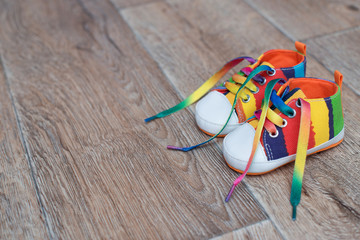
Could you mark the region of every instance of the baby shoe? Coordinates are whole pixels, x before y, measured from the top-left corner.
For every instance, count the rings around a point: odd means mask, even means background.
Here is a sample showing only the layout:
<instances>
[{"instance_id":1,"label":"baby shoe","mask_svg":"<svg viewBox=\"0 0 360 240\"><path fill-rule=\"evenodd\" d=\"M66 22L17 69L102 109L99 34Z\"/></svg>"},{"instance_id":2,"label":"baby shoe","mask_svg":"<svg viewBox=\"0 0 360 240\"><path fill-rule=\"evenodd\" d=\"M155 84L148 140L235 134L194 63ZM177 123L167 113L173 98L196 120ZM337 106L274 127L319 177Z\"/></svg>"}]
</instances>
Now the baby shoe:
<instances>
[{"instance_id":1,"label":"baby shoe","mask_svg":"<svg viewBox=\"0 0 360 240\"><path fill-rule=\"evenodd\" d=\"M314 78L292 78L276 92L274 88L279 80L272 80L267 85L261 109L255 112L254 117L243 124L226 136L223 142L223 155L230 168L242 173L235 181L226 199L228 201L235 187L247 174L254 175L266 173L295 160L293 178L290 201L293 207L293 219L296 220L296 208L300 201L303 174L307 155L326 150L341 143L344 136L344 123L341 99L341 90L343 75L335 70L335 82Z\"/></svg>"},{"instance_id":2,"label":"baby shoe","mask_svg":"<svg viewBox=\"0 0 360 240\"><path fill-rule=\"evenodd\" d=\"M198 100L204 95L229 71L244 60L248 61L250 65L242 69L227 82L220 87L215 89L202 100L196 107L196 120L201 130L211 135L215 135L225 124L228 117L229 119L229 126L225 128L222 134L230 132L239 122L245 121L248 117L253 115L254 111L259 107L264 94L264 90L268 81L277 78L282 78L286 80L293 77L304 77L306 68L306 45L300 42L296 42L295 46L298 52L290 50L277 49L266 52L260 56L257 60L250 57L241 57L234 59L229 62L218 72L209 79L194 92L182 102L171 108L145 119L145 122L164 117L185 108ZM237 96L236 91L240 92L244 87L244 93L240 93L241 102L234 101ZM230 115L232 106L235 102L237 114Z\"/></svg>"},{"instance_id":3,"label":"baby shoe","mask_svg":"<svg viewBox=\"0 0 360 240\"><path fill-rule=\"evenodd\" d=\"M225 124L231 112L233 112L225 127L221 132L219 136L223 137L249 118L254 115L255 110L260 109L262 101L267 84L270 80L281 78L286 81L290 78L305 77L306 65L306 45L300 42L295 42L295 46L298 52L292 50L276 49L268 51L261 55L254 64L242 69L229 80L225 82L222 86L214 89L197 103L195 115L198 127L204 132L212 136L216 135L222 128ZM263 65L261 64L265 63L273 67L276 71L270 71L262 72L253 78L246 84L244 88L239 94L233 110L232 106L235 101L235 95L242 84L243 86L247 76L258 66ZM280 86L280 82L273 88L277 91Z\"/></svg>"}]
</instances>

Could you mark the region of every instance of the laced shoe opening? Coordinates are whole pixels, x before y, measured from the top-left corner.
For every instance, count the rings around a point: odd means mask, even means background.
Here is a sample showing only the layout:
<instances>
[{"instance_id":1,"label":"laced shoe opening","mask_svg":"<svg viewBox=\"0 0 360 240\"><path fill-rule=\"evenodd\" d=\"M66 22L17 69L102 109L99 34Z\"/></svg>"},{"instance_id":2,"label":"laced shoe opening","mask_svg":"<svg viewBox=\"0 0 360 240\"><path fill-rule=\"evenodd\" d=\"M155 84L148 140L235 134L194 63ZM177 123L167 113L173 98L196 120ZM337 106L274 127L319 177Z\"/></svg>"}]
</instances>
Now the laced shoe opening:
<instances>
[{"instance_id":1,"label":"laced shoe opening","mask_svg":"<svg viewBox=\"0 0 360 240\"><path fill-rule=\"evenodd\" d=\"M259 60L262 62L268 62L277 68L287 68L292 67L299 64L304 61L305 57L301 54L297 52L290 50L282 50L276 49L278 50L271 50L265 53L264 54L262 58Z\"/></svg>"}]
</instances>

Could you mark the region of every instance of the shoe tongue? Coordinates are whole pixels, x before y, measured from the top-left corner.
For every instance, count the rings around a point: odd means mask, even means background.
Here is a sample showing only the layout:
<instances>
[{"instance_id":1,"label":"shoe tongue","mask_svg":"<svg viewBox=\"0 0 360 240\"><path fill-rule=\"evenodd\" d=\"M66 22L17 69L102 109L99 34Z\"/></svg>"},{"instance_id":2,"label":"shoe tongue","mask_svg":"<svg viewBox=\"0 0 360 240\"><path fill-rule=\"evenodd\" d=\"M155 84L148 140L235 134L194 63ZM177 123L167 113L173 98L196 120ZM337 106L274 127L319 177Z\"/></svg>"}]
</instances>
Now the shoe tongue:
<instances>
[{"instance_id":1,"label":"shoe tongue","mask_svg":"<svg viewBox=\"0 0 360 240\"><path fill-rule=\"evenodd\" d=\"M286 105L287 103L294 99L302 98L305 99L306 97L306 96L300 88L295 88L291 90L285 93L285 94L282 98Z\"/></svg>"}]
</instances>

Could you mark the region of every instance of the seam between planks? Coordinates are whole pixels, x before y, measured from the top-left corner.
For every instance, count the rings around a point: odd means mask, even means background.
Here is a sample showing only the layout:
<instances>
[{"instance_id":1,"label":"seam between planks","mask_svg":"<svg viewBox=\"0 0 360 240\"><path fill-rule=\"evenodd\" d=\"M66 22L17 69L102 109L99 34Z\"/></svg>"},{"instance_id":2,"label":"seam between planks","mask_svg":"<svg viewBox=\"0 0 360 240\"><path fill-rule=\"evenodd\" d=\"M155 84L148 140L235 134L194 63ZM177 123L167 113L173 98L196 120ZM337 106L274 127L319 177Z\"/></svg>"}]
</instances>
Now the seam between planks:
<instances>
[{"instance_id":1,"label":"seam between planks","mask_svg":"<svg viewBox=\"0 0 360 240\"><path fill-rule=\"evenodd\" d=\"M360 24L359 26L355 26L344 29L343 29L329 33L322 34L316 35L315 36L303 39L302 40L302 41L313 40L319 38L326 37L332 35L338 35L349 32L359 30L360 28Z\"/></svg>"},{"instance_id":2,"label":"seam between planks","mask_svg":"<svg viewBox=\"0 0 360 240\"><path fill-rule=\"evenodd\" d=\"M310 56L315 60L322 66L326 69L332 74L334 74L334 71L336 70L331 70L327 67L315 56L311 54L307 54ZM360 96L360 93L345 81L343 81L343 85L347 86L356 96Z\"/></svg>"},{"instance_id":3,"label":"seam between planks","mask_svg":"<svg viewBox=\"0 0 360 240\"><path fill-rule=\"evenodd\" d=\"M267 21L283 34L283 35L295 43L296 39L292 37L288 34L275 23L271 18L264 15L259 11L247 0L244 2L260 15ZM356 27L352 27L345 29L341 30L330 33L312 37L311 38L301 39L298 41L305 41L312 40L314 39L332 35L335 34L335 35L342 34L342 33L355 30L360 29L360 26L354 26ZM327 69L332 75L334 71L325 66L319 59L315 57L311 54L306 54L312 57L326 69ZM354 89L344 81L343 84L345 84L355 95L360 96L360 93Z\"/></svg>"},{"instance_id":4,"label":"seam between planks","mask_svg":"<svg viewBox=\"0 0 360 240\"><path fill-rule=\"evenodd\" d=\"M281 238L281 239L285 239L283 235L281 233L275 226L273 222L272 222L270 218L266 219L264 219L255 223L250 224L245 226L241 228L236 229L232 231L222 234L221 234L217 236L212 238L222 237L228 234L237 232L243 230L247 229L245 228L250 228L250 227L258 225L264 223L269 222L279 234Z\"/></svg>"},{"instance_id":5,"label":"seam between planks","mask_svg":"<svg viewBox=\"0 0 360 240\"><path fill-rule=\"evenodd\" d=\"M293 41L297 41L295 40L301 41L305 41L313 39L331 35L334 34L340 34L348 31L360 29L360 25L354 26L336 31L328 33L321 34L306 38L298 39L293 38L293 37L277 25L275 21L270 17L263 14L259 10L258 12L257 8L248 0L243 1L255 11L259 14L266 20L270 23L277 29L287 37Z\"/></svg>"},{"instance_id":6,"label":"seam between planks","mask_svg":"<svg viewBox=\"0 0 360 240\"><path fill-rule=\"evenodd\" d=\"M281 33L287 38L294 42L295 41L293 38L280 28L277 25L273 20L265 16L260 12L251 4L247 1L244 1L246 4L261 16L262 16L263 19L268 22ZM270 214L269 216L266 210L265 212L269 217L270 222L271 222L274 227L278 232L282 238L282 239L286 239L283 233L278 227L270 216ZM263 207L262 205L259 206ZM316 61L318 61L317 58ZM252 194L252 191L251 192Z\"/></svg>"},{"instance_id":7,"label":"seam between planks","mask_svg":"<svg viewBox=\"0 0 360 240\"><path fill-rule=\"evenodd\" d=\"M178 95L180 101L183 101L185 98L173 83L168 77L167 75L161 67L158 61L155 60L154 57L151 52L141 40L138 35L132 28L128 23L121 13L123 11L120 9L118 10L113 3L113 2L114 1L110 0L109 1L114 8L115 8L117 12L131 30L140 46L144 49L151 58L152 59L153 59L157 66L160 71L167 81L172 87L173 89L177 94L177 97ZM193 115L194 113L191 108L187 108ZM154 3L152 2L151 3L143 4L145 5Z\"/></svg>"},{"instance_id":8,"label":"seam between planks","mask_svg":"<svg viewBox=\"0 0 360 240\"><path fill-rule=\"evenodd\" d=\"M222 237L228 234L236 232L241 230L255 225L260 224L264 222L269 221L269 219L263 219L263 220L253 223L237 229L227 232L223 233L212 238L213 240L213 238Z\"/></svg>"},{"instance_id":9,"label":"seam between planks","mask_svg":"<svg viewBox=\"0 0 360 240\"><path fill-rule=\"evenodd\" d=\"M111 4L117 11L120 16L128 26L131 30L140 46L142 46L149 55L155 62L157 66L167 81L172 87L173 89L177 94L180 99L184 99L184 97L181 93L168 77L159 64L159 62L154 59L152 54L150 50L143 43L139 37L123 16L122 13L122 9L117 9L112 0L108 0ZM265 219L261 220L261 221L250 224L238 229L236 229L232 231L231 232L262 222L268 220L270 221L278 233L281 235L282 239L286 239L276 226L271 219L263 206L258 200L252 191L246 180L242 183L244 185L243 186L248 192L258 206L262 211L265 216ZM220 145L215 140L213 143L213 147L216 148L222 155L222 149ZM191 24L180 14L175 10L178 14L185 22L191 26ZM186 108L193 114L194 114L193 110L190 108ZM144 4L142 5L146 5L155 3L156 2L153 2ZM163 2L171 8L173 7L167 4L167 2ZM219 235L220 236L224 234Z\"/></svg>"},{"instance_id":10,"label":"seam between planks","mask_svg":"<svg viewBox=\"0 0 360 240\"><path fill-rule=\"evenodd\" d=\"M114 4L112 0L108 0L111 6L115 9L118 14L123 20L127 25L134 35L136 39L139 44L154 61L156 65L169 84L170 84L172 88L176 93L179 98L180 101L183 101L185 98L172 82L168 77L159 64L153 57L150 50L145 46L139 38L139 37L136 33L131 27L125 19L121 13L122 10L144 5L152 4L158 2L163 2L161 1L154 1L149 3L141 4L140 4L126 8L117 8ZM193 114L194 114L193 110L190 108L186 108ZM87 12L87 10L84 5L80 6ZM118 49L117 45L114 43L112 39L111 43L115 45L117 50ZM220 149L218 145L217 144L218 149ZM81 0L76 1L81 2Z\"/></svg>"},{"instance_id":11,"label":"seam between planks","mask_svg":"<svg viewBox=\"0 0 360 240\"><path fill-rule=\"evenodd\" d=\"M124 21L127 25L134 35L136 39L139 44L153 60L162 74L175 92L179 98L180 101L184 101L185 97L177 88L174 84L169 78L160 65L158 61L155 60L152 53L141 40L134 30L132 28L128 23L122 14L122 11L126 9L134 8L137 6L132 6L127 8L119 9L114 5L112 0L109 0L110 4L114 7L119 15ZM142 6L153 4L158 2L162 2L172 8L167 2L159 1L154 1L149 3L141 4ZM219 144L215 141L213 143L215 148L221 153L222 149ZM192 114L195 115L194 111L189 107L185 108ZM187 20L182 17L184 16L180 16L187 24L191 26L191 25ZM140 5L136 5L139 6L141 6Z\"/></svg>"},{"instance_id":12,"label":"seam between planks","mask_svg":"<svg viewBox=\"0 0 360 240\"><path fill-rule=\"evenodd\" d=\"M341 30L326 34L320 35L305 39L302 41L307 41L314 40L319 38L333 36L337 36L341 34L358 30L360 30L360 26L354 26L356 27L352 27L345 29ZM360 96L360 92L358 91L347 83L348 82L344 81L343 84L345 84L355 95ZM326 69L332 73L333 71L324 65L315 55L309 54L307 55L309 55L317 61L322 66Z\"/></svg>"},{"instance_id":13,"label":"seam between planks","mask_svg":"<svg viewBox=\"0 0 360 240\"><path fill-rule=\"evenodd\" d=\"M24 136L18 112L16 108L13 95L10 86L8 74L8 71L5 64L4 59L2 55L0 55L0 63L2 67L4 72L4 76L6 84L7 90L10 96L11 102L15 116L20 139L22 145L25 152L25 156L27 160L29 166L31 177L32 180L34 185L36 197L44 218L44 223L49 236L49 239L53 239L52 235L54 234L50 227L48 220L47 213L44 207L40 194L39 186L38 185L35 176L34 169L31 162L31 154L28 146L24 137Z\"/></svg>"},{"instance_id":14,"label":"seam between planks","mask_svg":"<svg viewBox=\"0 0 360 240\"><path fill-rule=\"evenodd\" d=\"M264 207L258 200L253 193L252 189L251 188L247 183L245 180L244 184L246 188L247 188L249 192L262 209L274 227L281 237L282 239L286 239L283 233L274 222L273 220L265 209ZM290 36L276 25L275 22L270 19L269 19L262 14L253 6L247 1L244 1L246 4L261 16L263 17L265 21L267 21L277 29L286 37L291 40L294 41Z\"/></svg>"},{"instance_id":15,"label":"seam between planks","mask_svg":"<svg viewBox=\"0 0 360 240\"><path fill-rule=\"evenodd\" d=\"M160 66L159 62L155 60L153 55L152 54L152 53L143 43L139 37L136 33L128 23L121 13L122 11L123 10L135 7L137 6L132 6L127 8L121 9L117 9L112 0L109 0L110 3L115 9L119 15L124 21L127 25L134 35L136 39L139 44L154 61L161 73L165 78L172 88L176 93L180 101L184 101L185 97L177 88L174 84L168 77L161 66ZM152 2L143 4L142 5L147 5L152 4L158 2L163 2L161 1L156 1ZM185 108L192 114L194 115L194 114L193 110L189 107ZM214 142L217 149L217 150L221 151L221 149L219 145L215 142ZM167 4L166 1L165 4ZM136 5L139 6L141 6L140 5Z\"/></svg>"},{"instance_id":16,"label":"seam between planks","mask_svg":"<svg viewBox=\"0 0 360 240\"><path fill-rule=\"evenodd\" d=\"M128 23L121 12L130 8L134 8L151 4L154 4L158 2L163 2L161 1L155 1L143 4L140 4L136 6L132 6L125 8L117 8L112 0L107 0L110 5L112 6L119 16L126 24L131 31L140 47L144 49L146 53L154 62L159 70L171 87L175 92L180 101L184 99L184 96L173 83L160 65L158 61L156 61L153 57L152 51L146 46L139 36L134 30ZM239 228L237 228L230 232L236 231L243 228L247 227L267 221L271 221L263 206L260 204L258 200L249 189L248 185L244 181L243 187L247 190L249 194L260 209L264 217L262 220L254 222ZM82 9L89 17L94 18L83 3L83 0L75 0L78 2ZM105 36L109 41L117 50L119 49L115 42L109 37L111 36ZM221 153L221 148L218 143L214 141L212 146ZM189 112L194 115L194 111L190 108L188 108ZM105 32L106 35L108 34L107 29ZM190 23L186 21L187 24L191 25ZM121 50L119 50L119 53L122 54ZM280 233L276 228L276 230L280 235ZM165 4L169 4L166 1ZM106 18L103 20L106 21ZM227 233L223 233L222 235Z\"/></svg>"},{"instance_id":17,"label":"seam between planks","mask_svg":"<svg viewBox=\"0 0 360 240\"><path fill-rule=\"evenodd\" d=\"M249 0L245 0L244 2L256 12L272 25L278 30L285 36L294 42L295 41L297 40L293 38L292 39L291 35L287 34L283 29L279 28L279 27L272 18L266 16L256 9L256 8L253 4L249 3Z\"/></svg>"}]
</instances>

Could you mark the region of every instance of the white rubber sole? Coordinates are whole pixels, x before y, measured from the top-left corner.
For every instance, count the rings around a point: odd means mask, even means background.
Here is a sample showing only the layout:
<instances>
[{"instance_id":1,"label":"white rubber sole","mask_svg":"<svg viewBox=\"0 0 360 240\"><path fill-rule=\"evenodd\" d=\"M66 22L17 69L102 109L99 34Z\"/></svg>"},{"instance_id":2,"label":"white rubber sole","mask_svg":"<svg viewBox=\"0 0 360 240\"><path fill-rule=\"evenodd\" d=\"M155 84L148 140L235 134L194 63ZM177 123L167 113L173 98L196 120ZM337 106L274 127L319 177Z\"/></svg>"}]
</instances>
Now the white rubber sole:
<instances>
[{"instance_id":1,"label":"white rubber sole","mask_svg":"<svg viewBox=\"0 0 360 240\"><path fill-rule=\"evenodd\" d=\"M276 160L272 160L264 162L253 162L250 167L248 173L255 175L269 172L290 162L295 160L297 154L292 154L294 155L287 156ZM344 127L339 134L330 140L313 148L307 150L307 155L324 150L330 147L339 144L343 140L344 136ZM240 172L244 171L248 162L246 161L242 161L231 155L227 153L224 148L223 154L226 161L229 166L233 169Z\"/></svg>"}]
</instances>

